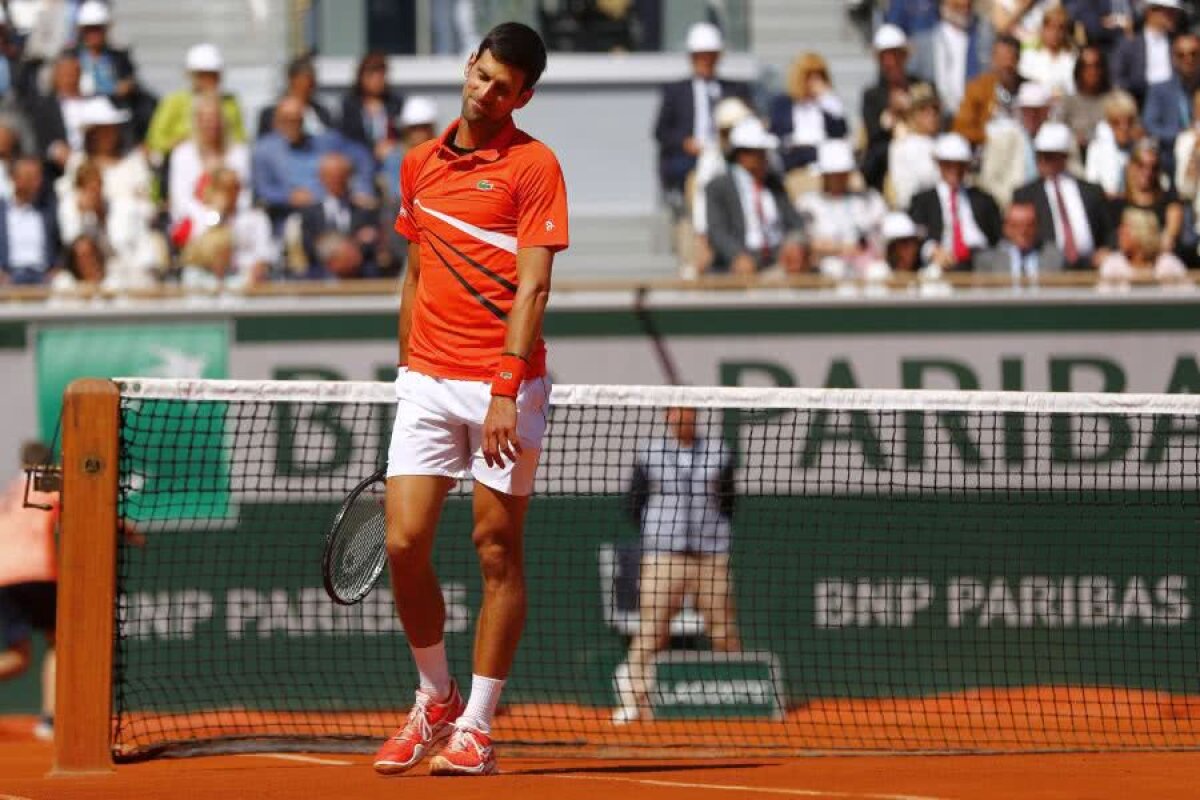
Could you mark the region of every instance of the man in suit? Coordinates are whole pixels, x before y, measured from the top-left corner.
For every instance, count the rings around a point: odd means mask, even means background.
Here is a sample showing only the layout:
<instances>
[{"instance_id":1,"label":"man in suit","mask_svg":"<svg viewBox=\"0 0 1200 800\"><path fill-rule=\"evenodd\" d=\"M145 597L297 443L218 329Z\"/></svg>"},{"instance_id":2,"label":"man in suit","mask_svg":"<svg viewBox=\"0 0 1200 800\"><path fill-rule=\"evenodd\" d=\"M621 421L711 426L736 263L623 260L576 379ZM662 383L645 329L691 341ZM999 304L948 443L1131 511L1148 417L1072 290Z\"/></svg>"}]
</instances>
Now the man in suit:
<instances>
[{"instance_id":1,"label":"man in suit","mask_svg":"<svg viewBox=\"0 0 1200 800\"><path fill-rule=\"evenodd\" d=\"M990 67L988 71L968 83L960 106L953 123L953 130L964 137L974 146L981 146L986 138L986 125L995 118L1010 116L1022 81L1018 71L1021 49L1020 41L1011 36L1004 35L997 38L992 46Z\"/></svg>"},{"instance_id":2,"label":"man in suit","mask_svg":"<svg viewBox=\"0 0 1200 800\"><path fill-rule=\"evenodd\" d=\"M0 200L0 284L32 285L46 283L51 273L58 264L61 243L59 235L55 202L42 200L43 168L40 159L32 156L25 156L17 159L12 168L13 196L11 200Z\"/></svg>"},{"instance_id":3,"label":"man in suit","mask_svg":"<svg viewBox=\"0 0 1200 800\"><path fill-rule=\"evenodd\" d=\"M1068 269L1086 269L1092 267L1111 244L1113 228L1103 190L1100 186L1077 179L1066 171L1072 140L1070 129L1062 123L1048 122L1041 127L1034 141L1039 178L1014 192L1014 202L1034 205L1036 213L1039 242L1056 244L1061 251Z\"/></svg>"},{"instance_id":4,"label":"man in suit","mask_svg":"<svg viewBox=\"0 0 1200 800\"><path fill-rule=\"evenodd\" d=\"M1182 16L1182 6L1180 0L1151 0L1146 10L1143 30L1139 35L1123 38L1112 52L1110 69L1114 85L1130 92L1141 103L1146 97L1149 86L1168 80L1171 75L1170 38L1176 29Z\"/></svg>"},{"instance_id":5,"label":"man in suit","mask_svg":"<svg viewBox=\"0 0 1200 800\"><path fill-rule=\"evenodd\" d=\"M888 170L888 152L896 124L902 121L907 106L909 86L919 80L907 71L909 57L908 40L903 30L894 25L884 24L875 32L873 44L879 68L879 79L875 85L867 87L862 93L861 112L866 132L866 147L862 162L862 173L868 185L881 190Z\"/></svg>"},{"instance_id":6,"label":"man in suit","mask_svg":"<svg viewBox=\"0 0 1200 800\"><path fill-rule=\"evenodd\" d=\"M659 177L669 204L679 213L683 210L683 189L687 176L694 168L699 154L706 144L716 139L716 130L712 115L716 104L725 97L738 96L749 106L754 107L749 86L745 83L721 80L715 76L723 47L721 31L711 23L697 23L688 31L687 43L692 69L692 77L664 85L654 133L659 149Z\"/></svg>"},{"instance_id":7,"label":"man in suit","mask_svg":"<svg viewBox=\"0 0 1200 800\"><path fill-rule=\"evenodd\" d=\"M344 154L331 152L322 156L318 166L318 177L324 190L324 197L301 211L301 224L304 249L309 261L309 277L327 277L327 264L319 257L321 240L332 234L355 243L361 252L364 273L370 273L373 267L373 252L379 237L378 216L375 212L356 205L351 200L351 179L355 166Z\"/></svg>"},{"instance_id":8,"label":"man in suit","mask_svg":"<svg viewBox=\"0 0 1200 800\"><path fill-rule=\"evenodd\" d=\"M934 152L940 175L938 183L934 187L914 195L909 213L913 221L926 232L922 249L923 261L939 265L943 269L971 270L976 254L999 241L1002 226L999 209L994 199L983 190L963 185L971 157L970 144L961 136L954 133L942 134L935 143Z\"/></svg>"},{"instance_id":9,"label":"man in suit","mask_svg":"<svg viewBox=\"0 0 1200 800\"><path fill-rule=\"evenodd\" d=\"M981 22L973 10L971 0L940 0L940 20L936 26L912 37L913 73L937 87L943 108L951 114L956 113L963 101L966 85L984 70L983 60L990 51L990 28Z\"/></svg>"},{"instance_id":10,"label":"man in suit","mask_svg":"<svg viewBox=\"0 0 1200 800\"><path fill-rule=\"evenodd\" d=\"M800 272L807 268L807 254L804 247L802 220L790 201L779 177L769 169L769 153L778 147L779 138L767 132L760 119L751 116L736 125L730 134L731 166L727 173L713 179L706 189L709 244L713 253L712 270L750 276L778 264L786 274Z\"/></svg>"},{"instance_id":11,"label":"man in suit","mask_svg":"<svg viewBox=\"0 0 1200 800\"><path fill-rule=\"evenodd\" d=\"M1062 253L1052 241L1038 245L1037 214L1034 205L1029 203L1013 203L1006 213L1004 223L1004 236L997 246L982 252L976 258L976 270L978 274L1011 276L1015 285L1025 281L1035 283L1042 274L1061 272L1065 267Z\"/></svg>"},{"instance_id":12,"label":"man in suit","mask_svg":"<svg viewBox=\"0 0 1200 800\"><path fill-rule=\"evenodd\" d=\"M156 98L139 85L134 64L128 51L113 47L108 38L111 16L109 5L101 0L87 0L79 6L76 21L78 32L78 43L74 51L78 57L82 68L82 90L85 95L103 95L108 97L116 107L130 110L132 117L134 134L139 141L144 134L156 104Z\"/></svg>"},{"instance_id":13,"label":"man in suit","mask_svg":"<svg viewBox=\"0 0 1200 800\"><path fill-rule=\"evenodd\" d=\"M1159 142L1161 152L1173 162L1174 142L1178 134L1192 125L1192 96L1200 87L1200 37L1192 33L1186 33L1177 37L1171 45L1172 72L1168 80L1150 85L1147 91L1142 118L1146 132ZM1174 163L1166 163L1167 168L1171 169Z\"/></svg>"}]
</instances>

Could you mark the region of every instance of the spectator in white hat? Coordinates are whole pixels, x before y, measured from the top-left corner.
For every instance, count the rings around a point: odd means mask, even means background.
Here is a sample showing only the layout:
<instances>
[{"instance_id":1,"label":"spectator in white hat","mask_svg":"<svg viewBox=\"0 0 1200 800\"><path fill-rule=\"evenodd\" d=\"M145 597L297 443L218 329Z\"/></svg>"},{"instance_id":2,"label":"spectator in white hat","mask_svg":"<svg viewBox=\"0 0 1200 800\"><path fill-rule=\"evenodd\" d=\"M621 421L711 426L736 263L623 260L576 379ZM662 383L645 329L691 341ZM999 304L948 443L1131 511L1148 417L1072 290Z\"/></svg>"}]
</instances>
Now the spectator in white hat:
<instances>
[{"instance_id":1,"label":"spectator in white hat","mask_svg":"<svg viewBox=\"0 0 1200 800\"><path fill-rule=\"evenodd\" d=\"M922 267L921 254L921 240L919 232L909 215L903 212L890 212L884 218L881 224L880 234L884 249L884 259L892 273L915 273Z\"/></svg>"},{"instance_id":2,"label":"spectator in white hat","mask_svg":"<svg viewBox=\"0 0 1200 800\"><path fill-rule=\"evenodd\" d=\"M753 107L750 88L746 83L717 79L717 69L724 46L721 30L709 23L697 23L688 31L687 46L691 67L691 77L667 84L662 88L661 101L654 132L658 147L659 178L668 203L677 214L684 212L683 191L685 182L705 144L717 139L713 111L722 98L738 96L749 106Z\"/></svg>"},{"instance_id":3,"label":"spectator in white hat","mask_svg":"<svg viewBox=\"0 0 1200 800\"><path fill-rule=\"evenodd\" d=\"M780 138L783 163L786 172L804 168L816 161L818 147L825 141L846 137L848 130L844 106L833 90L828 65L819 54L811 52L802 54L795 59L789 69L786 93L772 98L769 107L770 131Z\"/></svg>"},{"instance_id":4,"label":"spectator in white hat","mask_svg":"<svg viewBox=\"0 0 1200 800\"><path fill-rule=\"evenodd\" d=\"M148 149L156 158L162 158L174 147L190 135L193 117L192 102L199 94L211 93L219 95L227 132L234 141L243 142L247 140L239 102L235 96L221 91L224 62L220 51L214 44L202 43L191 47L187 52L185 63L190 82L190 88L176 91L163 98L152 118L145 142Z\"/></svg>"},{"instance_id":5,"label":"spectator in white hat","mask_svg":"<svg viewBox=\"0 0 1200 800\"><path fill-rule=\"evenodd\" d=\"M727 173L729 167L730 135L736 125L755 114L739 97L728 97L718 102L714 114L714 119L718 132L718 140L706 146L700 156L688 188L689 202L692 211L691 216L692 230L683 233L695 237L689 248L688 243L680 243L681 259L684 265L684 275L689 276L696 272L704 272L711 263L712 255L707 239L707 204L704 200L708 186L714 178Z\"/></svg>"},{"instance_id":6,"label":"spectator in white hat","mask_svg":"<svg viewBox=\"0 0 1200 800\"><path fill-rule=\"evenodd\" d=\"M1116 198L1123 193L1125 186L1125 171L1132 149L1143 133L1136 102L1132 95L1123 90L1115 90L1106 97L1103 105L1104 119L1098 124L1087 149L1085 179L1100 185L1108 198Z\"/></svg>"},{"instance_id":7,"label":"spectator in white hat","mask_svg":"<svg viewBox=\"0 0 1200 800\"><path fill-rule=\"evenodd\" d=\"M999 209L994 199L983 190L965 185L966 172L972 156L969 143L960 134L948 133L938 137L934 152L941 177L935 187L917 194L913 199L909 212L915 223L925 230L924 259L944 269L969 270L977 253L995 244L1000 238L1002 225Z\"/></svg>"},{"instance_id":8,"label":"spectator in white hat","mask_svg":"<svg viewBox=\"0 0 1200 800\"><path fill-rule=\"evenodd\" d=\"M1061 6L1056 5L1047 9L1042 17L1040 35L1035 44L1028 45L1023 49L1019 64L1019 72L1025 80L1038 82L1046 87L1054 98L1061 98L1074 92L1074 70L1076 55L1071 39L1071 19L1067 11Z\"/></svg>"},{"instance_id":9,"label":"spectator in white hat","mask_svg":"<svg viewBox=\"0 0 1200 800\"><path fill-rule=\"evenodd\" d=\"M1007 206L1015 189L1034 179L1037 175L1032 141L1051 113L1052 98L1049 90L1041 84L1028 81L1021 85L1016 102L1016 119L1001 117L991 120L986 127L987 137L981 150L978 186L990 194L1003 207Z\"/></svg>"},{"instance_id":10,"label":"spectator in white hat","mask_svg":"<svg viewBox=\"0 0 1200 800\"><path fill-rule=\"evenodd\" d=\"M1182 6L1179 0L1151 0L1146 9L1141 34L1121 38L1112 54L1111 64L1113 81L1116 86L1130 92L1141 104L1144 100L1149 86L1166 81L1172 76L1171 38L1182 19Z\"/></svg>"},{"instance_id":11,"label":"spectator in white hat","mask_svg":"<svg viewBox=\"0 0 1200 800\"><path fill-rule=\"evenodd\" d=\"M907 71L909 56L908 40L903 30L894 25L886 24L879 27L872 40L879 71L877 83L864 89L861 100L861 114L866 133L866 146L862 167L863 176L870 186L881 190L888 168L888 151L895 129L903 120L907 112L910 86L919 80Z\"/></svg>"},{"instance_id":12,"label":"spectator in white hat","mask_svg":"<svg viewBox=\"0 0 1200 800\"><path fill-rule=\"evenodd\" d=\"M782 183L769 167L769 154L779 146L778 138L768 132L757 117L750 117L736 125L729 136L732 151L730 172L713 180L707 187L706 200L708 207L708 237L713 253L712 271L748 276L776 267L789 275L807 269L807 255L803 237L802 220L790 202Z\"/></svg>"},{"instance_id":13,"label":"spectator in white hat","mask_svg":"<svg viewBox=\"0 0 1200 800\"><path fill-rule=\"evenodd\" d=\"M1040 242L1054 242L1063 253L1068 268L1088 268L1094 265L1094 258L1109 246L1112 234L1109 210L1103 189L1095 184L1077 179L1066 170L1072 143L1071 130L1059 122L1047 122L1042 127L1034 141L1040 178L1020 188L1014 194L1014 201L1033 204L1037 213L1038 234Z\"/></svg>"},{"instance_id":14,"label":"spectator in white hat","mask_svg":"<svg viewBox=\"0 0 1200 800\"><path fill-rule=\"evenodd\" d=\"M856 166L851 146L846 140L829 140L819 147L817 167L821 177L821 191L807 193L798 199L797 207L803 217L811 256L825 272L827 259L856 268L871 256L877 245L879 228L887 211L885 204L876 190L853 191L851 185ZM840 275L840 267L832 270Z\"/></svg>"},{"instance_id":15,"label":"spectator in white hat","mask_svg":"<svg viewBox=\"0 0 1200 800\"><path fill-rule=\"evenodd\" d=\"M933 154L936 138L941 128L941 107L936 91L929 84L919 83L911 86L907 115L897 126L889 150L888 162L889 167L885 182L885 191L892 207L907 208L914 194L935 185L939 175Z\"/></svg>"}]
</instances>

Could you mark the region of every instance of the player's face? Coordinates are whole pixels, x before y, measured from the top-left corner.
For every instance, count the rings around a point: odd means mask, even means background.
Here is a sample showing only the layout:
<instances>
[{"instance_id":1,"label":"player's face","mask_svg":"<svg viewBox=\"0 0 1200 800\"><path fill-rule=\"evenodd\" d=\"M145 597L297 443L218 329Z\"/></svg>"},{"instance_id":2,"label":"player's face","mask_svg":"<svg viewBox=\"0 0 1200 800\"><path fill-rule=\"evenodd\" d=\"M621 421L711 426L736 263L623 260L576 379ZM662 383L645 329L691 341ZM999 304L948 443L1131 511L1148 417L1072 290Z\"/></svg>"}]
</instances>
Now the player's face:
<instances>
[{"instance_id":1,"label":"player's face","mask_svg":"<svg viewBox=\"0 0 1200 800\"><path fill-rule=\"evenodd\" d=\"M478 56L473 56L468 63L464 85L461 116L469 123L485 122L501 123L516 110L527 104L532 97L534 90L525 88L525 76L522 70L505 64L497 60L489 50Z\"/></svg>"}]
</instances>

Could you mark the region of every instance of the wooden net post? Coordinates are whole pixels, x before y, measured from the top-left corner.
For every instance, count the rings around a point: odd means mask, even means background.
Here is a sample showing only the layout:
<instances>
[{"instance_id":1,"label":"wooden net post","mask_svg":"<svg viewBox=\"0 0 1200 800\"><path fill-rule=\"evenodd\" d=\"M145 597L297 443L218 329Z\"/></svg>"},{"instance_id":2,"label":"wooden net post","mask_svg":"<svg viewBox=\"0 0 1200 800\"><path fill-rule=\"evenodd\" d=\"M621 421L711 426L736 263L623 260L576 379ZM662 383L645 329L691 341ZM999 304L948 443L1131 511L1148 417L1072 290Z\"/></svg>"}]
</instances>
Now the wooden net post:
<instances>
[{"instance_id":1,"label":"wooden net post","mask_svg":"<svg viewBox=\"0 0 1200 800\"><path fill-rule=\"evenodd\" d=\"M57 646L56 716L54 774L76 774L88 772L112 772L113 766L110 747L113 637L115 608L118 521L119 391L114 382L98 379L80 379L70 384L65 393L62 419L63 475L57 618Z\"/></svg>"}]
</instances>

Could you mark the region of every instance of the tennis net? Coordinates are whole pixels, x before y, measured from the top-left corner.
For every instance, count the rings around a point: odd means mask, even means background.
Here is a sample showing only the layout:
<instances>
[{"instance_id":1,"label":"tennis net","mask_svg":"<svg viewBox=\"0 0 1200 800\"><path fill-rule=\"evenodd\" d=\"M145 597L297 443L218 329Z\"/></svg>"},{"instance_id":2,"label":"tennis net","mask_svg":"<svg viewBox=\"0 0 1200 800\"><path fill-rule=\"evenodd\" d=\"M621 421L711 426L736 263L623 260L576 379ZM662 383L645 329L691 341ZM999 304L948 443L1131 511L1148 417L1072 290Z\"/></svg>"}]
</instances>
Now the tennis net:
<instances>
[{"instance_id":1,"label":"tennis net","mask_svg":"<svg viewBox=\"0 0 1200 800\"><path fill-rule=\"evenodd\" d=\"M954 752L1190 748L1200 745L1200 651L1198 647L1200 399L1182 396L558 386L525 537L530 616L495 728L501 742L582 753ZM395 397L389 384L126 380L120 384L119 514L144 534L145 544L118 544L111 749L116 759L261 748L368 749L396 729L410 703L417 678L384 576L360 606L338 607L323 594L320 564L326 530L343 496L385 461ZM481 588L471 541L470 482L461 482L442 516L434 555L447 606L446 642L454 674L466 681ZM664 640L629 648L652 614L671 619ZM681 409L693 409L700 445L681 446Z\"/></svg>"}]
</instances>

